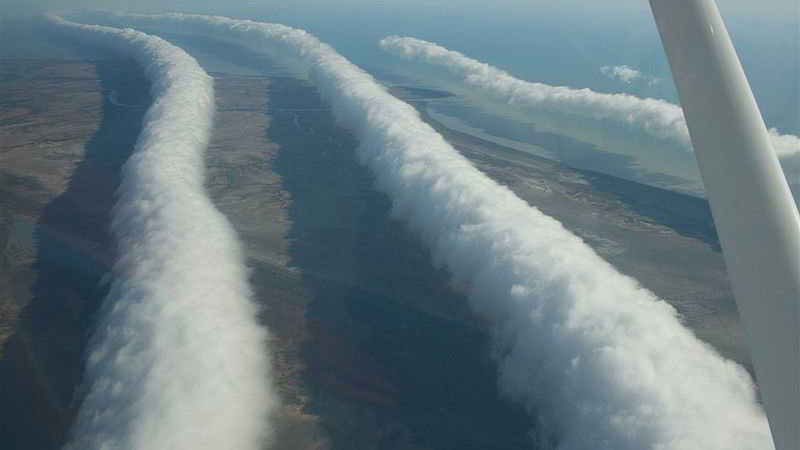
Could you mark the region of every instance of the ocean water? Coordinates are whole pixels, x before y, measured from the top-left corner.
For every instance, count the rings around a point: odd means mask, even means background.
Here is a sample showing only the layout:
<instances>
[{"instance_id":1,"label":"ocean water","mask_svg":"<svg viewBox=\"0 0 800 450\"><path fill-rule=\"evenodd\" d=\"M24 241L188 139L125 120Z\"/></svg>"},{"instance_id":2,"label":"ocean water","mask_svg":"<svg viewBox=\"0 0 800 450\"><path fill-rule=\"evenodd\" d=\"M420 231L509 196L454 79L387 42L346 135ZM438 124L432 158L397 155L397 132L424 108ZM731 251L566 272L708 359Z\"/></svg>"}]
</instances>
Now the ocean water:
<instances>
[{"instance_id":1,"label":"ocean water","mask_svg":"<svg viewBox=\"0 0 800 450\"><path fill-rule=\"evenodd\" d=\"M454 91L454 86L435 69L399 59L381 50L377 45L378 39L393 34L416 37L434 42L504 70L521 79L609 93L621 92L679 103L654 21L646 4L622 11L618 8L606 11L600 6L585 11L552 5L543 9L530 8L523 13L507 9L428 7L386 8L252 8L244 10L222 10L219 14L291 25L311 32L387 84L406 84ZM502 140L516 148L539 144L530 137L543 132L564 136L559 149L545 148L550 157L573 167L590 170L692 195L703 196L704 192L694 155L674 144L633 131L610 121L596 122L551 114L527 117L510 110L499 110L477 98L454 98L429 103L429 112L462 131ZM772 15L750 16L723 6L722 12L767 125L778 129L781 133L800 134L800 28L795 17ZM606 65L629 65L657 82L642 80L626 83L608 78L600 69ZM786 170L795 185L800 177L800 163Z\"/></svg>"},{"instance_id":2,"label":"ocean water","mask_svg":"<svg viewBox=\"0 0 800 450\"><path fill-rule=\"evenodd\" d=\"M401 63L378 48L377 40L389 34L407 35L433 41L505 70L522 79L572 87L586 87L603 92L623 92L678 102L655 25L645 1L623 7L582 4L577 9L573 2L552 2L548 5L514 8L469 6L461 8L456 4L434 7L428 2L412 2L403 5L381 6L334 6L218 8L190 11L281 23L305 29L331 44L346 57L367 68L390 69ZM721 9L730 33L767 123L785 133L800 134L800 8L796 7L785 14L748 15L727 6L729 2L721 1ZM5 17L1 26L0 55L4 58L53 56L53 46L36 42L34 21ZM599 71L602 66L624 64L661 80L653 86L641 81L628 84L609 79ZM63 50L62 55L71 53L74 57L74 50Z\"/></svg>"},{"instance_id":3,"label":"ocean water","mask_svg":"<svg viewBox=\"0 0 800 450\"><path fill-rule=\"evenodd\" d=\"M500 8L496 9L416 8L260 8L220 10L220 14L286 24L306 29L332 45L342 54L362 66L389 69L398 65L397 59L387 55L376 46L380 38L393 34L416 37L432 41L507 71L521 79L578 88L586 87L602 92L626 92L643 97L662 98L674 103L678 101L655 24L646 5L639 5L620 13L619 7L605 14L596 10L583 11L553 6L541 11L532 8L524 12ZM723 7L722 12L767 124L785 133L800 134L800 31L797 17L750 17L729 13ZM652 86L642 81L627 84L604 76L600 71L601 66L625 64L661 80Z\"/></svg>"},{"instance_id":4,"label":"ocean water","mask_svg":"<svg viewBox=\"0 0 800 450\"><path fill-rule=\"evenodd\" d=\"M642 5L625 10L581 9L553 6L526 9L523 13L507 9L436 7L414 5L402 7L268 7L208 10L204 12L285 24L307 30L335 47L339 52L387 84L406 84L457 91L439 72L423 65L406 62L381 50L376 42L390 33L427 39L495 66L525 80L580 88L587 87L600 92L624 92L643 97L654 97L677 103L677 97L650 10ZM550 114L527 116L490 105L477 98L465 98L463 92L455 97L431 102L426 106L432 118L465 132L500 141L515 148L544 147L544 155L569 165L702 197L702 185L693 155L671 144L609 122L595 122ZM794 18L750 17L727 13L730 32L767 124L783 133L800 134L800 32ZM148 29L188 49L209 70L221 72L287 74L286 68L255 50L239 51L229 44L215 42L212 36L199 37ZM98 59L107 56L101 51L58 43L34 26L35 20L5 20L1 46L3 58L33 57ZM612 80L599 71L603 65L624 65L638 69L658 82ZM541 145L542 133L561 136L556 149Z\"/></svg>"}]
</instances>

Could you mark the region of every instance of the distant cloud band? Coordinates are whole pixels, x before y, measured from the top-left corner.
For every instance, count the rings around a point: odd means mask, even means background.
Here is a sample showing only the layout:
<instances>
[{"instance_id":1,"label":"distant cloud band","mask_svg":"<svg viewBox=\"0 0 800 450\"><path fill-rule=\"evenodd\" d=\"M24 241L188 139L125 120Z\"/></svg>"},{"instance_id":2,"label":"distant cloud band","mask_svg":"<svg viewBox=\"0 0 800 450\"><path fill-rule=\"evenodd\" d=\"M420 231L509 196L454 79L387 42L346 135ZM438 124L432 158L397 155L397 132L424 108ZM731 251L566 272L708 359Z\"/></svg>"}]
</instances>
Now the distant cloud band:
<instances>
[{"instance_id":1,"label":"distant cloud band","mask_svg":"<svg viewBox=\"0 0 800 450\"><path fill-rule=\"evenodd\" d=\"M471 283L470 305L491 327L502 393L523 404L535 418L532 430L542 448L639 450L644 449L766 449L772 447L767 421L756 400L751 378L739 365L726 360L682 326L673 308L617 271L559 223L485 176L422 120L414 108L392 96L370 76L310 34L286 26L207 16L169 14L153 16L123 16L130 22L232 38L281 50L301 59L340 123L353 130L360 141L357 158L374 172L378 188L392 198L392 212L418 233L431 251L435 262L447 267L456 281Z\"/></svg>"},{"instance_id":2,"label":"distant cloud band","mask_svg":"<svg viewBox=\"0 0 800 450\"><path fill-rule=\"evenodd\" d=\"M644 80L649 85L653 85L659 82L659 78L649 75L645 75L638 70L625 65L613 66L605 65L600 68L601 73L612 79L616 79L628 84L636 80Z\"/></svg>"},{"instance_id":3,"label":"distant cloud band","mask_svg":"<svg viewBox=\"0 0 800 450\"><path fill-rule=\"evenodd\" d=\"M499 69L433 43L411 37L389 36L378 43L385 50L397 56L412 60L417 60L446 69L468 86L488 96L499 99L514 107L556 111L596 119L610 119L618 121L632 128L639 129L657 138L672 140L687 149L692 148L682 110L679 106L659 99L640 98L627 94L611 94L599 93L586 88L576 89L520 80ZM775 153L781 158L800 154L800 140L795 135L780 135L774 127L770 132ZM618 77L637 78L629 69L620 71L618 67L605 69Z\"/></svg>"},{"instance_id":4,"label":"distant cloud band","mask_svg":"<svg viewBox=\"0 0 800 450\"><path fill-rule=\"evenodd\" d=\"M204 190L204 152L209 140L214 108L213 81L187 53L161 39L134 30L77 24L52 16L48 19L54 31L90 44L110 48L139 62L151 84L152 104L148 110L134 152L124 167L112 227L119 248L111 290L102 306L95 333L89 345L84 383L86 391L68 449L192 449L261 449L271 433L267 417L278 403L270 385L270 363L266 345L267 333L256 321L257 308L252 301L242 249L229 222L216 210Z\"/></svg>"}]
</instances>

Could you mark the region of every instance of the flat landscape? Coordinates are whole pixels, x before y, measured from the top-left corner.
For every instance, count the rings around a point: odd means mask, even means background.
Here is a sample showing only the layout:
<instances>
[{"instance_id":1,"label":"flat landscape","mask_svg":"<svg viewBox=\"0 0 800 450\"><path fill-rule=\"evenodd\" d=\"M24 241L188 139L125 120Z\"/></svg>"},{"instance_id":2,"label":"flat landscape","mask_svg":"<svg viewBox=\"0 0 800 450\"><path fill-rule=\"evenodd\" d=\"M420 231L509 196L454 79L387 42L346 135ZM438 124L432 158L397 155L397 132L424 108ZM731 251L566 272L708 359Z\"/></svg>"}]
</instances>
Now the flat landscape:
<instances>
[{"instance_id":1,"label":"flat landscape","mask_svg":"<svg viewBox=\"0 0 800 450\"><path fill-rule=\"evenodd\" d=\"M274 449L503 449L528 448L531 420L524 410L500 398L486 327L467 309L466 286L452 286L445 271L435 267L419 241L390 215L390 201L374 189L374 179L354 158L354 136L337 126L312 84L294 78L213 73L217 98L216 123L207 157L208 189L218 208L230 219L245 244L255 297L262 308L261 319L270 332L275 381L283 399ZM5 449L58 448L63 442L80 398L81 359L98 304L103 299L114 254L107 226L121 167L132 150L148 100L146 80L132 61L69 62L12 60L4 67L0 156L0 245L4 246L0 298L0 443ZM425 98L445 93L395 86L394 94L414 102L425 118L480 169L580 236L608 261L673 305L692 329L724 355L750 367L707 205L703 200L564 166L445 128L425 114Z\"/></svg>"},{"instance_id":2,"label":"flat landscape","mask_svg":"<svg viewBox=\"0 0 800 450\"><path fill-rule=\"evenodd\" d=\"M63 442L76 407L81 376L83 352L97 306L107 292L107 277L114 257L109 233L110 215L121 167L133 149L148 100L148 86L139 67L131 61L76 62L72 61L21 60L4 61L2 139L0 150L0 242L3 258L0 274L0 340L3 344L0 368L0 443L5 449L56 448ZM106 99L115 90L120 101L140 107L115 106Z\"/></svg>"},{"instance_id":3,"label":"flat landscape","mask_svg":"<svg viewBox=\"0 0 800 450\"><path fill-rule=\"evenodd\" d=\"M590 171L569 168L562 164L511 149L447 128L425 113L424 102L415 102L426 121L432 125L481 170L498 182L509 187L521 198L562 223L565 227L580 237L600 255L623 273L632 277L676 308L686 325L725 356L751 369L747 351L708 203L702 199Z\"/></svg>"}]
</instances>

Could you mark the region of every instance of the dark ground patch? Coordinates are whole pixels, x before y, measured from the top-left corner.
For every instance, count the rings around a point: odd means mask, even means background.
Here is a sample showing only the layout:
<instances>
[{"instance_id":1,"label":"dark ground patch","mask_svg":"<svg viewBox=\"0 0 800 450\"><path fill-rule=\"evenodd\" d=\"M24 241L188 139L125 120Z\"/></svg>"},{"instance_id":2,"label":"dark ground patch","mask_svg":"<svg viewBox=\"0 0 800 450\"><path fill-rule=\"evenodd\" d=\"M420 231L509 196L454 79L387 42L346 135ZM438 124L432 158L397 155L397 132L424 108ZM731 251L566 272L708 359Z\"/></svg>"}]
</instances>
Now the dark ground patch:
<instances>
[{"instance_id":1,"label":"dark ground patch","mask_svg":"<svg viewBox=\"0 0 800 450\"><path fill-rule=\"evenodd\" d=\"M42 208L33 228L37 249L33 266L35 282L31 289L32 296L15 323L14 332L4 345L0 367L0 445L6 449L57 449L64 444L80 400L79 385L83 370L83 356L97 307L108 291L101 281L113 262L113 246L109 231L111 209L114 203L122 164L127 160L139 135L144 108L116 107L103 99L100 126L87 142L82 160L65 162L77 163L66 190ZM144 80L141 68L131 61L101 61L92 63L102 91L117 90L127 103L147 104L149 84ZM56 101L39 91L40 102ZM58 156L58 146L41 148ZM71 89L67 79L63 88Z\"/></svg>"}]
</instances>

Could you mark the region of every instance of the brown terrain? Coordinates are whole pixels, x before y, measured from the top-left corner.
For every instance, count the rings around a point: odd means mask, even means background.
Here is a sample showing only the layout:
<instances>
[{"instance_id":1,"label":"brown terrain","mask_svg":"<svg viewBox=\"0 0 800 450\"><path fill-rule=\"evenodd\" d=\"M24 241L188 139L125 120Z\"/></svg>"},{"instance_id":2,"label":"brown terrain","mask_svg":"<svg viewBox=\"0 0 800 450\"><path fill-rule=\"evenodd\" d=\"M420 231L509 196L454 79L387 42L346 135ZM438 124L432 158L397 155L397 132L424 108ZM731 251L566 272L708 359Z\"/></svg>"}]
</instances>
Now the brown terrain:
<instances>
[{"instance_id":1,"label":"brown terrain","mask_svg":"<svg viewBox=\"0 0 800 450\"><path fill-rule=\"evenodd\" d=\"M105 294L105 275L114 258L108 230L110 213L122 163L131 152L138 133L144 108L114 107L103 99L114 90L122 90L146 104L148 88L140 68L130 61L83 62L79 61L3 61L2 104L3 111L0 150L0 243L3 248L0 278L0 324L2 349L0 364L0 430L4 448L54 448L62 444L77 405L77 388L82 372L82 354L96 307Z\"/></svg>"},{"instance_id":2,"label":"brown terrain","mask_svg":"<svg viewBox=\"0 0 800 450\"><path fill-rule=\"evenodd\" d=\"M210 192L220 210L231 219L247 248L253 284L263 308L263 320L272 334L271 349L283 407L277 430L276 449L389 449L521 447L528 443L528 419L520 410L497 399L495 370L486 356L486 335L467 309L466 299L451 290L445 273L432 267L426 251L401 225L389 218L389 200L374 191L372 176L356 163L353 152L356 144L349 133L334 126L332 115L309 84L290 78L217 75L218 123L207 159Z\"/></svg>"},{"instance_id":3,"label":"brown terrain","mask_svg":"<svg viewBox=\"0 0 800 450\"><path fill-rule=\"evenodd\" d=\"M521 411L497 398L495 369L486 354L486 336L467 310L466 301L449 287L445 273L432 267L425 249L388 215L389 200L374 191L372 176L353 159L353 136L334 126L332 116L311 86L295 79L215 74L218 110L212 144L208 152L208 189L220 209L228 215L246 245L253 285L263 309L262 318L270 332L276 384L283 401L274 449L468 448L519 447L528 442L528 419ZM9 449L57 448L63 444L80 401L82 357L98 305L106 293L108 268L114 257L108 226L121 166L133 148L147 100L147 85L140 70L128 60L87 63L50 61L9 61L3 70L16 71L3 82L2 176L3 316L4 339L0 364L0 444Z\"/></svg>"},{"instance_id":4,"label":"brown terrain","mask_svg":"<svg viewBox=\"0 0 800 450\"><path fill-rule=\"evenodd\" d=\"M448 449L529 448L532 419L518 407L500 399L485 326L469 312L463 288L452 287L445 272L434 267L420 242L389 215L390 201L375 190L373 177L354 160L354 136L335 125L330 112L312 85L294 78L214 74L218 114L207 158L209 192L219 209L229 217L244 243L262 321L269 330L274 376L283 404L276 426L275 449ZM148 100L146 80L131 61L69 62L43 61L4 61L0 153L0 245L3 249L0 277L0 447L12 449L57 448L63 443L80 400L81 360L97 306L105 294L106 274L114 256L108 226L121 166L132 150ZM693 329L727 356L746 364L748 360L705 202L601 175L574 170L450 130L425 117L481 169L569 227L608 260L674 305ZM395 93L423 109L426 98L443 95L434 91L396 88Z\"/></svg>"}]
</instances>

